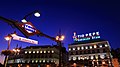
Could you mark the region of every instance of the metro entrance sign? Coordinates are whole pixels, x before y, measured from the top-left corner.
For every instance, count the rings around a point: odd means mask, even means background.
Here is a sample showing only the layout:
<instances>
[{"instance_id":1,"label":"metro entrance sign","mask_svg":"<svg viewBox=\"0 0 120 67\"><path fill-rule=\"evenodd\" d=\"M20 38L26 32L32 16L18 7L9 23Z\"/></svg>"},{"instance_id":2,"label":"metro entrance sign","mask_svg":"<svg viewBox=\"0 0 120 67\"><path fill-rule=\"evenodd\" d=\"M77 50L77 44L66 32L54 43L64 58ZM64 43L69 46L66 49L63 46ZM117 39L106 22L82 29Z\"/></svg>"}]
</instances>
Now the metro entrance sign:
<instances>
[{"instance_id":1,"label":"metro entrance sign","mask_svg":"<svg viewBox=\"0 0 120 67\"><path fill-rule=\"evenodd\" d=\"M26 32L24 33L28 36L31 36L39 33L39 31L35 28L31 22L27 22L25 23L18 23L17 25L21 28L23 32Z\"/></svg>"},{"instance_id":2,"label":"metro entrance sign","mask_svg":"<svg viewBox=\"0 0 120 67\"><path fill-rule=\"evenodd\" d=\"M30 43L34 44L38 44L38 41L26 38L15 35L16 36L12 36L14 40L17 40Z\"/></svg>"}]
</instances>

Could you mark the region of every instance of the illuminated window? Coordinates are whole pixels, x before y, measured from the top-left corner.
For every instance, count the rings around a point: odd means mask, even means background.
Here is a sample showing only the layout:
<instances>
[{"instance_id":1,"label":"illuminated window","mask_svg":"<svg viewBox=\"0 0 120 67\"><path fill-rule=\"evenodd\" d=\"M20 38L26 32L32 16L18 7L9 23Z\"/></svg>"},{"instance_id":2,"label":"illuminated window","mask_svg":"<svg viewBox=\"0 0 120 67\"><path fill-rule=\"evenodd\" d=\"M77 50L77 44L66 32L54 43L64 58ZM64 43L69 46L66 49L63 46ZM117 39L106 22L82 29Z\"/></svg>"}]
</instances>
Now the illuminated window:
<instances>
[{"instance_id":1,"label":"illuminated window","mask_svg":"<svg viewBox=\"0 0 120 67\"><path fill-rule=\"evenodd\" d=\"M42 51L39 52L42 53Z\"/></svg>"},{"instance_id":2,"label":"illuminated window","mask_svg":"<svg viewBox=\"0 0 120 67\"><path fill-rule=\"evenodd\" d=\"M34 60L32 60L32 63L34 63Z\"/></svg>"},{"instance_id":3,"label":"illuminated window","mask_svg":"<svg viewBox=\"0 0 120 67\"><path fill-rule=\"evenodd\" d=\"M53 49L52 52L53 53L54 53Z\"/></svg>"},{"instance_id":4,"label":"illuminated window","mask_svg":"<svg viewBox=\"0 0 120 67\"><path fill-rule=\"evenodd\" d=\"M88 49L87 45L86 48L87 49Z\"/></svg>"},{"instance_id":5,"label":"illuminated window","mask_svg":"<svg viewBox=\"0 0 120 67\"><path fill-rule=\"evenodd\" d=\"M41 62L41 60L38 61Z\"/></svg>"},{"instance_id":6,"label":"illuminated window","mask_svg":"<svg viewBox=\"0 0 120 67\"><path fill-rule=\"evenodd\" d=\"M46 61L49 62L49 60Z\"/></svg>"},{"instance_id":7,"label":"illuminated window","mask_svg":"<svg viewBox=\"0 0 120 67\"><path fill-rule=\"evenodd\" d=\"M87 36L88 36L88 34L84 35Z\"/></svg>"},{"instance_id":8,"label":"illuminated window","mask_svg":"<svg viewBox=\"0 0 120 67\"><path fill-rule=\"evenodd\" d=\"M36 60L36 64L38 61L39 60Z\"/></svg>"},{"instance_id":9,"label":"illuminated window","mask_svg":"<svg viewBox=\"0 0 120 67\"><path fill-rule=\"evenodd\" d=\"M84 48L82 45L81 49L83 50Z\"/></svg>"},{"instance_id":10,"label":"illuminated window","mask_svg":"<svg viewBox=\"0 0 120 67\"><path fill-rule=\"evenodd\" d=\"M78 50L80 50L80 47L77 47Z\"/></svg>"},{"instance_id":11,"label":"illuminated window","mask_svg":"<svg viewBox=\"0 0 120 67\"><path fill-rule=\"evenodd\" d=\"M28 51L25 51L25 55L27 52Z\"/></svg>"},{"instance_id":12,"label":"illuminated window","mask_svg":"<svg viewBox=\"0 0 120 67\"><path fill-rule=\"evenodd\" d=\"M75 50L75 48L72 49Z\"/></svg>"},{"instance_id":13,"label":"illuminated window","mask_svg":"<svg viewBox=\"0 0 120 67\"><path fill-rule=\"evenodd\" d=\"M53 60L50 61L53 62Z\"/></svg>"},{"instance_id":14,"label":"illuminated window","mask_svg":"<svg viewBox=\"0 0 120 67\"><path fill-rule=\"evenodd\" d=\"M69 48L69 51L71 51L71 48Z\"/></svg>"},{"instance_id":15,"label":"illuminated window","mask_svg":"<svg viewBox=\"0 0 120 67\"><path fill-rule=\"evenodd\" d=\"M47 52L50 53L50 51Z\"/></svg>"},{"instance_id":16,"label":"illuminated window","mask_svg":"<svg viewBox=\"0 0 120 67\"><path fill-rule=\"evenodd\" d=\"M42 61L45 62L45 60Z\"/></svg>"},{"instance_id":17,"label":"illuminated window","mask_svg":"<svg viewBox=\"0 0 120 67\"><path fill-rule=\"evenodd\" d=\"M80 57L78 57L78 60L80 60Z\"/></svg>"},{"instance_id":18,"label":"illuminated window","mask_svg":"<svg viewBox=\"0 0 120 67\"><path fill-rule=\"evenodd\" d=\"M105 48L106 47L109 45L105 44Z\"/></svg>"},{"instance_id":19,"label":"illuminated window","mask_svg":"<svg viewBox=\"0 0 120 67\"><path fill-rule=\"evenodd\" d=\"M92 46L90 46L90 49L92 49Z\"/></svg>"},{"instance_id":20,"label":"illuminated window","mask_svg":"<svg viewBox=\"0 0 120 67\"><path fill-rule=\"evenodd\" d=\"M71 60L71 58L68 59Z\"/></svg>"},{"instance_id":21,"label":"illuminated window","mask_svg":"<svg viewBox=\"0 0 120 67\"><path fill-rule=\"evenodd\" d=\"M32 52L35 53L35 51Z\"/></svg>"},{"instance_id":22,"label":"illuminated window","mask_svg":"<svg viewBox=\"0 0 120 67\"><path fill-rule=\"evenodd\" d=\"M82 34L82 37L84 37L84 34Z\"/></svg>"},{"instance_id":23,"label":"illuminated window","mask_svg":"<svg viewBox=\"0 0 120 67\"><path fill-rule=\"evenodd\" d=\"M93 35L94 37L95 33L94 31L92 35Z\"/></svg>"},{"instance_id":24,"label":"illuminated window","mask_svg":"<svg viewBox=\"0 0 120 67\"><path fill-rule=\"evenodd\" d=\"M89 35L90 36L92 36L90 32Z\"/></svg>"},{"instance_id":25,"label":"illuminated window","mask_svg":"<svg viewBox=\"0 0 120 67\"><path fill-rule=\"evenodd\" d=\"M96 32L96 35L99 35L99 32Z\"/></svg>"},{"instance_id":26,"label":"illuminated window","mask_svg":"<svg viewBox=\"0 0 120 67\"><path fill-rule=\"evenodd\" d=\"M93 56L91 56L91 59L93 59Z\"/></svg>"},{"instance_id":27,"label":"illuminated window","mask_svg":"<svg viewBox=\"0 0 120 67\"><path fill-rule=\"evenodd\" d=\"M105 61L103 61L102 64L105 64Z\"/></svg>"},{"instance_id":28,"label":"illuminated window","mask_svg":"<svg viewBox=\"0 0 120 67\"><path fill-rule=\"evenodd\" d=\"M31 51L28 52L31 53Z\"/></svg>"},{"instance_id":29,"label":"illuminated window","mask_svg":"<svg viewBox=\"0 0 120 67\"><path fill-rule=\"evenodd\" d=\"M76 57L73 57L73 60L76 60Z\"/></svg>"},{"instance_id":30,"label":"illuminated window","mask_svg":"<svg viewBox=\"0 0 120 67\"><path fill-rule=\"evenodd\" d=\"M100 56L103 60L105 56L104 55L100 55Z\"/></svg>"},{"instance_id":31,"label":"illuminated window","mask_svg":"<svg viewBox=\"0 0 120 67\"><path fill-rule=\"evenodd\" d=\"M102 45L100 45L100 48L102 48Z\"/></svg>"},{"instance_id":32,"label":"illuminated window","mask_svg":"<svg viewBox=\"0 0 120 67\"><path fill-rule=\"evenodd\" d=\"M36 52L39 53L39 51Z\"/></svg>"},{"instance_id":33,"label":"illuminated window","mask_svg":"<svg viewBox=\"0 0 120 67\"><path fill-rule=\"evenodd\" d=\"M46 53L46 51L43 52Z\"/></svg>"},{"instance_id":34,"label":"illuminated window","mask_svg":"<svg viewBox=\"0 0 120 67\"><path fill-rule=\"evenodd\" d=\"M97 48L96 44L95 46L94 44L94 48Z\"/></svg>"}]
</instances>

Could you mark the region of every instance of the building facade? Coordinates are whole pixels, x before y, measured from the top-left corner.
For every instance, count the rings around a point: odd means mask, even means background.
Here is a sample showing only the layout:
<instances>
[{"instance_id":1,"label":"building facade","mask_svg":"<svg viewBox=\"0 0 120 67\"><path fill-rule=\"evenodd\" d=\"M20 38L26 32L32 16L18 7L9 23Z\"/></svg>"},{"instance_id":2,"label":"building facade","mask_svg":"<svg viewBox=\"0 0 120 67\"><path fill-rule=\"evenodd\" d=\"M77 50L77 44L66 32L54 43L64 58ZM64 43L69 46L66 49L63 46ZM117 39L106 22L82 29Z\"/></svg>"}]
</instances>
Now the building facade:
<instances>
[{"instance_id":1,"label":"building facade","mask_svg":"<svg viewBox=\"0 0 120 67\"><path fill-rule=\"evenodd\" d=\"M112 67L112 61L111 57L110 48L109 42L105 40L101 40L100 38L101 37L97 35L99 34L92 36L92 34L90 38L90 36L85 36L80 39L79 40L80 41L76 41L73 43L68 45L69 55L69 67L83 67L81 66L85 67L83 66L90 67ZM75 38L77 39L73 38L76 40L78 40L77 37ZM73 35L75 36L77 35ZM93 38L95 39L92 39Z\"/></svg>"},{"instance_id":2,"label":"building facade","mask_svg":"<svg viewBox=\"0 0 120 67\"><path fill-rule=\"evenodd\" d=\"M54 46L47 45L45 46L32 46L21 49L19 53L15 53L15 54L9 56L8 61L8 66L11 67L58 67L59 63L59 47L54 45ZM63 46L62 49L65 50L61 52L63 53L62 56L63 54L62 59L64 60L61 62L65 64L61 64L65 67L66 66L65 62L68 62L66 61L68 60L63 58L67 58L67 52L65 48Z\"/></svg>"}]
</instances>

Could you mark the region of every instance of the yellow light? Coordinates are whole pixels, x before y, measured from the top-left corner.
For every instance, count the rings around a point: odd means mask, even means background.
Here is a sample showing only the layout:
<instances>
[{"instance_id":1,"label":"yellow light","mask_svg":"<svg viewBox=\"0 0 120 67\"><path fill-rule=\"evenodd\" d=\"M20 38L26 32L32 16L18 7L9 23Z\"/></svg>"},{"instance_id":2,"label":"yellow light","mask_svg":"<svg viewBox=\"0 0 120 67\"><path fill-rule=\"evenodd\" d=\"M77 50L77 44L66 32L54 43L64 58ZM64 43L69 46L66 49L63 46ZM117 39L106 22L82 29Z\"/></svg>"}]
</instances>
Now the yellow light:
<instances>
[{"instance_id":1,"label":"yellow light","mask_svg":"<svg viewBox=\"0 0 120 67\"><path fill-rule=\"evenodd\" d=\"M26 67L30 67L28 64Z\"/></svg>"},{"instance_id":2,"label":"yellow light","mask_svg":"<svg viewBox=\"0 0 120 67\"><path fill-rule=\"evenodd\" d=\"M20 52L19 48L18 50L17 48L17 52Z\"/></svg>"},{"instance_id":3,"label":"yellow light","mask_svg":"<svg viewBox=\"0 0 120 67\"><path fill-rule=\"evenodd\" d=\"M17 52L15 51L17 50L13 49L14 52Z\"/></svg>"},{"instance_id":4,"label":"yellow light","mask_svg":"<svg viewBox=\"0 0 120 67\"><path fill-rule=\"evenodd\" d=\"M97 48L96 44L95 46L94 44L94 48Z\"/></svg>"},{"instance_id":5,"label":"yellow light","mask_svg":"<svg viewBox=\"0 0 120 67\"><path fill-rule=\"evenodd\" d=\"M50 67L50 65L47 65L47 67Z\"/></svg>"},{"instance_id":6,"label":"yellow light","mask_svg":"<svg viewBox=\"0 0 120 67\"><path fill-rule=\"evenodd\" d=\"M105 64L105 61L103 61L102 64Z\"/></svg>"},{"instance_id":7,"label":"yellow light","mask_svg":"<svg viewBox=\"0 0 120 67\"><path fill-rule=\"evenodd\" d=\"M73 66L76 67L77 64L75 63L74 62Z\"/></svg>"},{"instance_id":8,"label":"yellow light","mask_svg":"<svg viewBox=\"0 0 120 67\"><path fill-rule=\"evenodd\" d=\"M62 35L60 39L61 41L64 40L65 36Z\"/></svg>"},{"instance_id":9,"label":"yellow light","mask_svg":"<svg viewBox=\"0 0 120 67\"><path fill-rule=\"evenodd\" d=\"M59 40L59 36L56 36L56 40Z\"/></svg>"},{"instance_id":10,"label":"yellow light","mask_svg":"<svg viewBox=\"0 0 120 67\"><path fill-rule=\"evenodd\" d=\"M11 37L10 36L6 36L5 39L6 41L7 39L7 41L11 39Z\"/></svg>"}]
</instances>

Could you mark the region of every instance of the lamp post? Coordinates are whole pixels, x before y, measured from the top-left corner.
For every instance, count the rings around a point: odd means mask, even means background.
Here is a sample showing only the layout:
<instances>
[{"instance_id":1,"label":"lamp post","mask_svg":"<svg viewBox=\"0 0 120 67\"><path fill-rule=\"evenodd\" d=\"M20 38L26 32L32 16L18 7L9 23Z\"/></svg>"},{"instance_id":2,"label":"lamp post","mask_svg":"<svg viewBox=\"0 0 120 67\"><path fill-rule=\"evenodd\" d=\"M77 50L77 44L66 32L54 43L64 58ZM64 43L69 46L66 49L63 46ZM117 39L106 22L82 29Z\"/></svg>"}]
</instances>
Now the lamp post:
<instances>
[{"instance_id":1,"label":"lamp post","mask_svg":"<svg viewBox=\"0 0 120 67\"><path fill-rule=\"evenodd\" d=\"M7 50L4 50L8 53L7 51L9 51L11 39L12 38L10 34L9 35L5 37L5 41L6 39L8 41L8 45ZM3 54L5 55L4 66L5 67L6 67L7 63L8 57L9 54Z\"/></svg>"},{"instance_id":2,"label":"lamp post","mask_svg":"<svg viewBox=\"0 0 120 67\"><path fill-rule=\"evenodd\" d=\"M36 10L26 15L25 16L21 21L24 23L28 22L29 20L26 19L33 14L34 14L35 17L40 17L40 14L38 10Z\"/></svg>"},{"instance_id":3,"label":"lamp post","mask_svg":"<svg viewBox=\"0 0 120 67\"><path fill-rule=\"evenodd\" d=\"M3 54L5 55L4 66L5 67L6 67L8 59L8 57L12 52L12 51L8 49L10 49L10 45L12 37L13 36L17 35L16 34L15 32L12 34L7 34L9 35L5 36L5 40L9 41L8 42L8 45L7 50L3 50L2 53Z\"/></svg>"},{"instance_id":4,"label":"lamp post","mask_svg":"<svg viewBox=\"0 0 120 67\"><path fill-rule=\"evenodd\" d=\"M56 40L59 41L57 43L59 47L59 67L61 67L62 57L62 49L61 51L62 46L62 42L60 41L63 41L65 37L66 36L64 36L60 34L61 35L56 36Z\"/></svg>"}]
</instances>

